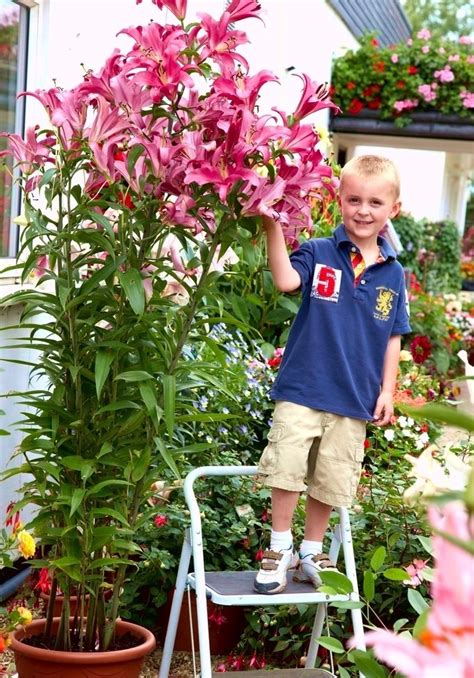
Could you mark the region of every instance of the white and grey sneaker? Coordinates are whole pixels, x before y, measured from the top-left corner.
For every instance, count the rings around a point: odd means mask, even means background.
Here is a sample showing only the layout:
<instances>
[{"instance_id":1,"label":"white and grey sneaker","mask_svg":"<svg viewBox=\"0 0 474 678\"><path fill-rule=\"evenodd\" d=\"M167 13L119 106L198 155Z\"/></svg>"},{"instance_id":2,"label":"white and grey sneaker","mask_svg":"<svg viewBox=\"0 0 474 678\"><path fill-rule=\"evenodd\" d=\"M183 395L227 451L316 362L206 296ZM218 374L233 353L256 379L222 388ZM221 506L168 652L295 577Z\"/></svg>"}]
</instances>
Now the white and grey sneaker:
<instances>
[{"instance_id":1,"label":"white and grey sneaker","mask_svg":"<svg viewBox=\"0 0 474 678\"><path fill-rule=\"evenodd\" d=\"M320 586L322 582L319 573L326 571L338 571L336 565L332 562L327 554L322 553L318 554L308 554L304 557L300 557L298 570L294 573L293 580L300 582L310 582L316 587Z\"/></svg>"},{"instance_id":2,"label":"white and grey sneaker","mask_svg":"<svg viewBox=\"0 0 474 678\"><path fill-rule=\"evenodd\" d=\"M254 582L254 588L258 593L267 594L274 594L282 592L285 588L287 583L287 571L296 568L298 564L298 556L291 548L286 550L282 550L278 552L271 550L264 551L260 567Z\"/></svg>"}]
</instances>

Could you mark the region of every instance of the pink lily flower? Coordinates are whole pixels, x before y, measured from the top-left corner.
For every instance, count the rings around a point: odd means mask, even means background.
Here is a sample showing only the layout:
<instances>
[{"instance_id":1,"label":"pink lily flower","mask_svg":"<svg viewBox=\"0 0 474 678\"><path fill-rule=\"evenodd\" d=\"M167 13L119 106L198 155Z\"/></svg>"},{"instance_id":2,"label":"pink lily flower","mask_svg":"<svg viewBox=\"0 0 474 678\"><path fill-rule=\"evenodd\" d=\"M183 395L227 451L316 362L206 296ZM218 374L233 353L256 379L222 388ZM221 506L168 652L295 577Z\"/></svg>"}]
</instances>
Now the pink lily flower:
<instances>
[{"instance_id":1,"label":"pink lily flower","mask_svg":"<svg viewBox=\"0 0 474 678\"><path fill-rule=\"evenodd\" d=\"M97 110L91 126L86 132L89 143L91 147L104 143L106 141L119 143L125 141L125 131L129 126L129 122L118 108L112 108L110 104L102 97L98 97L97 102Z\"/></svg>"},{"instance_id":2,"label":"pink lily flower","mask_svg":"<svg viewBox=\"0 0 474 678\"><path fill-rule=\"evenodd\" d=\"M226 201L228 195L237 181L245 180L250 184L258 185L260 179L252 169L248 168L242 163L234 163L229 162L224 153L224 149L220 147L213 153L211 158L206 161L198 168L193 169L189 168L183 181L187 185L194 182L200 185L213 184L218 193L221 200Z\"/></svg>"},{"instance_id":3,"label":"pink lily flower","mask_svg":"<svg viewBox=\"0 0 474 678\"><path fill-rule=\"evenodd\" d=\"M233 23L248 18L260 18L259 13L261 9L260 3L255 0L232 0L226 8L225 13L230 15L229 23Z\"/></svg>"},{"instance_id":4,"label":"pink lily flower","mask_svg":"<svg viewBox=\"0 0 474 678\"><path fill-rule=\"evenodd\" d=\"M42 167L48 160L52 160L51 148L55 143L54 137L48 135L41 141L38 140L37 127L29 127L26 132L26 140L17 134L0 133L0 137L7 137L9 140L9 148L0 152L0 157L8 155L12 155L21 165L22 171L28 174L32 172L38 167Z\"/></svg>"},{"instance_id":5,"label":"pink lily flower","mask_svg":"<svg viewBox=\"0 0 474 678\"><path fill-rule=\"evenodd\" d=\"M186 269L180 253L182 250L182 246L180 241L174 234L169 234L162 243L159 256L168 258L172 261L174 269L177 272L189 276L195 275L197 269Z\"/></svg>"},{"instance_id":6,"label":"pink lily flower","mask_svg":"<svg viewBox=\"0 0 474 678\"><path fill-rule=\"evenodd\" d=\"M190 196L181 193L174 202L169 201L165 207L165 217L166 221L174 225L180 225L192 228L196 233L197 223L197 219L188 212L195 206L195 200Z\"/></svg>"},{"instance_id":7,"label":"pink lily flower","mask_svg":"<svg viewBox=\"0 0 474 678\"><path fill-rule=\"evenodd\" d=\"M154 3L161 11L165 7L169 9L176 17L178 20L183 21L186 15L187 4L187 0L152 0L153 5ZM137 4L141 4L142 0L137 0Z\"/></svg>"},{"instance_id":8,"label":"pink lily flower","mask_svg":"<svg viewBox=\"0 0 474 678\"><path fill-rule=\"evenodd\" d=\"M297 122L312 113L327 108L331 108L339 113L340 108L330 101L329 96L329 88L327 84L320 84L310 79L308 75L304 74L302 75L296 75L304 81L304 87L302 95L297 107L293 115L293 119Z\"/></svg>"},{"instance_id":9,"label":"pink lily flower","mask_svg":"<svg viewBox=\"0 0 474 678\"><path fill-rule=\"evenodd\" d=\"M249 192L249 199L243 204L242 215L247 216L265 215L274 218L279 218L273 206L281 199L286 187L286 183L281 177L277 176L272 184L262 179L255 190L247 191L252 186L243 187L243 192Z\"/></svg>"},{"instance_id":10,"label":"pink lily flower","mask_svg":"<svg viewBox=\"0 0 474 678\"><path fill-rule=\"evenodd\" d=\"M248 43L247 35L243 31L228 30L230 14L225 11L220 20L217 21L209 15L204 13L198 13L198 16L201 20L201 27L196 28L196 35L202 27L206 35L200 38L200 44L203 48L201 52L201 58L204 60L211 57L227 72L235 68L235 61L240 62L248 72L250 66L244 57L233 50L239 45Z\"/></svg>"},{"instance_id":11,"label":"pink lily flower","mask_svg":"<svg viewBox=\"0 0 474 678\"><path fill-rule=\"evenodd\" d=\"M231 78L225 77L217 78L214 83L214 88L217 93L223 94L237 104L242 103L252 110L254 109L262 85L270 81L278 82L278 78L274 74L269 71L262 70L252 77L248 77L239 70Z\"/></svg>"},{"instance_id":12,"label":"pink lily flower","mask_svg":"<svg viewBox=\"0 0 474 678\"><path fill-rule=\"evenodd\" d=\"M38 277L42 277L49 269L49 260L47 255L41 255L37 260L34 275Z\"/></svg>"}]
</instances>

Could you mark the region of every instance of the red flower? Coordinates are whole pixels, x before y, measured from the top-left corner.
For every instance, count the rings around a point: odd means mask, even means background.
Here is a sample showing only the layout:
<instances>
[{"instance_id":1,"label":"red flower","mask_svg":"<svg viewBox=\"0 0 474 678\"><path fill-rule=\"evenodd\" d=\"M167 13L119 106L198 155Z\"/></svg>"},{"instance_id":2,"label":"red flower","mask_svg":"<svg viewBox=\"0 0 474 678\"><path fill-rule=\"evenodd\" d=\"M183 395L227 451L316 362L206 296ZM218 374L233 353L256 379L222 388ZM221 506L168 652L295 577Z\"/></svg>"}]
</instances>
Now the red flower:
<instances>
[{"instance_id":1,"label":"red flower","mask_svg":"<svg viewBox=\"0 0 474 678\"><path fill-rule=\"evenodd\" d=\"M378 61L374 63L374 70L377 72L383 73L385 70L385 63L382 61Z\"/></svg>"},{"instance_id":2,"label":"red flower","mask_svg":"<svg viewBox=\"0 0 474 678\"><path fill-rule=\"evenodd\" d=\"M274 354L272 358L268 360L268 365L273 368L275 368L279 366L282 360L284 349L280 347L276 348Z\"/></svg>"},{"instance_id":3,"label":"red flower","mask_svg":"<svg viewBox=\"0 0 474 678\"><path fill-rule=\"evenodd\" d=\"M358 99L353 99L350 103L350 104L348 108L348 113L353 115L357 115L363 108L363 103Z\"/></svg>"},{"instance_id":4,"label":"red flower","mask_svg":"<svg viewBox=\"0 0 474 678\"><path fill-rule=\"evenodd\" d=\"M240 672L244 667L245 669L245 660L243 656L239 655L240 656L235 656L228 659L229 662L230 660L230 668L234 669L237 671L235 672Z\"/></svg>"},{"instance_id":5,"label":"red flower","mask_svg":"<svg viewBox=\"0 0 474 678\"><path fill-rule=\"evenodd\" d=\"M263 558L263 553L264 553L263 549L260 548L257 552L255 556L255 560L258 562L262 560Z\"/></svg>"},{"instance_id":6,"label":"red flower","mask_svg":"<svg viewBox=\"0 0 474 678\"><path fill-rule=\"evenodd\" d=\"M255 651L249 661L249 668L253 668L257 669L261 668L265 668L266 664L266 663L265 659L261 658L260 658L256 655Z\"/></svg>"},{"instance_id":7,"label":"red flower","mask_svg":"<svg viewBox=\"0 0 474 678\"><path fill-rule=\"evenodd\" d=\"M395 84L395 86L399 89L405 89L406 87L406 85L404 81L402 80L398 80Z\"/></svg>"},{"instance_id":8,"label":"red flower","mask_svg":"<svg viewBox=\"0 0 474 678\"><path fill-rule=\"evenodd\" d=\"M211 612L208 616L209 621L217 625L217 626L221 626L227 622L227 617L224 616L221 610L216 608Z\"/></svg>"},{"instance_id":9,"label":"red flower","mask_svg":"<svg viewBox=\"0 0 474 678\"><path fill-rule=\"evenodd\" d=\"M367 87L363 90L363 93L364 97L369 98L380 91L380 86L376 84L374 84Z\"/></svg>"},{"instance_id":10,"label":"red flower","mask_svg":"<svg viewBox=\"0 0 474 678\"><path fill-rule=\"evenodd\" d=\"M264 508L261 515L261 521L264 522L268 522L269 518L268 508Z\"/></svg>"},{"instance_id":11,"label":"red flower","mask_svg":"<svg viewBox=\"0 0 474 678\"><path fill-rule=\"evenodd\" d=\"M351 90L355 89L356 85L354 82L350 81L346 84L346 89Z\"/></svg>"},{"instance_id":12,"label":"red flower","mask_svg":"<svg viewBox=\"0 0 474 678\"><path fill-rule=\"evenodd\" d=\"M368 108L374 110L375 110L379 109L382 103L382 101L380 97L377 97L372 100L368 102Z\"/></svg>"},{"instance_id":13,"label":"red flower","mask_svg":"<svg viewBox=\"0 0 474 678\"><path fill-rule=\"evenodd\" d=\"M364 442L364 449L369 449L371 447L371 443L369 439L365 439Z\"/></svg>"},{"instance_id":14,"label":"red flower","mask_svg":"<svg viewBox=\"0 0 474 678\"><path fill-rule=\"evenodd\" d=\"M413 75L417 73L418 71L417 67L412 65L411 65L407 67L407 70L408 74Z\"/></svg>"},{"instance_id":15,"label":"red flower","mask_svg":"<svg viewBox=\"0 0 474 678\"><path fill-rule=\"evenodd\" d=\"M132 200L129 193L124 194L120 191L119 190L117 197L119 203L129 209L134 209L135 205Z\"/></svg>"},{"instance_id":16,"label":"red flower","mask_svg":"<svg viewBox=\"0 0 474 678\"><path fill-rule=\"evenodd\" d=\"M379 47L379 41L377 39L373 38L370 40L370 44L375 47Z\"/></svg>"},{"instance_id":17,"label":"red flower","mask_svg":"<svg viewBox=\"0 0 474 678\"><path fill-rule=\"evenodd\" d=\"M39 590L43 593L49 594L51 590L51 581L49 575L48 568L41 568L38 581L34 588Z\"/></svg>"},{"instance_id":18,"label":"red flower","mask_svg":"<svg viewBox=\"0 0 474 678\"><path fill-rule=\"evenodd\" d=\"M426 423L424 423L420 428L420 429L422 433L427 432L429 432L429 425Z\"/></svg>"},{"instance_id":19,"label":"red flower","mask_svg":"<svg viewBox=\"0 0 474 678\"><path fill-rule=\"evenodd\" d=\"M410 351L412 355L413 359L415 363L420 364L424 363L430 356L432 352L432 347L431 343L429 339L426 335L417 335L413 340L410 345Z\"/></svg>"},{"instance_id":20,"label":"red flower","mask_svg":"<svg viewBox=\"0 0 474 678\"><path fill-rule=\"evenodd\" d=\"M154 521L155 526L159 528L165 526L168 522L168 517L162 514L159 514L155 516Z\"/></svg>"},{"instance_id":21,"label":"red flower","mask_svg":"<svg viewBox=\"0 0 474 678\"><path fill-rule=\"evenodd\" d=\"M7 518L5 522L5 526L12 526L12 530L15 534L21 527L20 511L15 511L15 502L10 502L6 509Z\"/></svg>"}]
</instances>

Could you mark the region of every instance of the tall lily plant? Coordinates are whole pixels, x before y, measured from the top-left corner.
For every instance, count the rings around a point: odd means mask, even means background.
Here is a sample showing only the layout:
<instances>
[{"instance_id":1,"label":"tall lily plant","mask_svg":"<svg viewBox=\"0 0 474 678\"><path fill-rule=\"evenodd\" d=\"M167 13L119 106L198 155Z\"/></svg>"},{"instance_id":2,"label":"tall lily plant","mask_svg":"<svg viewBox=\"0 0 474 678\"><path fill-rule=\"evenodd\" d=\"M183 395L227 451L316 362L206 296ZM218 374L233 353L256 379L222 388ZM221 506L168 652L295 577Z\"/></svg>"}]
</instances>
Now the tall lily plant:
<instances>
[{"instance_id":1,"label":"tall lily plant","mask_svg":"<svg viewBox=\"0 0 474 678\"><path fill-rule=\"evenodd\" d=\"M133 537L144 515L139 510L153 482L167 466L179 477L179 461L186 452L200 452L201 446L184 447L184 432L204 415L193 408L192 388L208 383L220 385L215 367L198 361L188 347L203 341L219 356L222 352L209 335L210 324L230 320L213 286L233 243L257 233L260 214L280 219L290 244L302 229L311 229L311 201L334 184L331 171L318 147L318 135L302 118L317 110L332 107L326 88L304 74L302 97L293 113L258 114L256 105L261 86L277 78L266 70L250 76L248 63L237 50L248 38L234 27L242 20L260 15L256 0L232 0L218 20L203 12L196 23L185 26L186 0L153 1L159 9L168 8L178 21L164 25L157 22L122 30L131 40L131 49L123 54L116 49L98 73L87 73L82 83L70 90L55 88L26 93L42 103L49 121L45 128L31 127L24 136L9 135L9 151L20 167L25 202L19 263L24 283L39 273L38 286L12 294L4 303L23 303L22 326L30 333L25 345L40 352L32 371L32 390L20 395L26 407L21 427L25 434L19 450L24 462L8 474L29 473L21 504L34 503L38 510L32 524L46 551L38 565L49 568L54 584L64 593L64 605L55 648L110 649L123 583L140 549ZM71 593L79 593L81 602L71 631L69 622Z\"/></svg>"}]
</instances>

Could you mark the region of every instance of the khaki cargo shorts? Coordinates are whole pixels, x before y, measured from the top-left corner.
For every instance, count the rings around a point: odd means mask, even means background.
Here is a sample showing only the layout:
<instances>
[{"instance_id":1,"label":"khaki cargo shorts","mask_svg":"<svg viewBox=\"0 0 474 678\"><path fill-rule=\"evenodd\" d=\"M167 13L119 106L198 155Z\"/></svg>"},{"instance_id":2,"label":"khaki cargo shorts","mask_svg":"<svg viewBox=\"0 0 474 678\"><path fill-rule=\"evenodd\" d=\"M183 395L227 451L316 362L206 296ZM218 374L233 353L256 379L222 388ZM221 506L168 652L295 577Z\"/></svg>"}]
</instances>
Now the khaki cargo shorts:
<instances>
[{"instance_id":1,"label":"khaki cargo shorts","mask_svg":"<svg viewBox=\"0 0 474 678\"><path fill-rule=\"evenodd\" d=\"M275 406L272 427L268 434L268 444L261 457L259 464L260 478L265 485L286 490L302 492L306 490L309 495L315 499L333 506L350 506L358 486L364 454L364 443L366 432L366 421L332 414L285 401L278 401Z\"/></svg>"}]
</instances>

